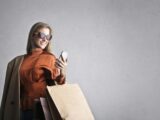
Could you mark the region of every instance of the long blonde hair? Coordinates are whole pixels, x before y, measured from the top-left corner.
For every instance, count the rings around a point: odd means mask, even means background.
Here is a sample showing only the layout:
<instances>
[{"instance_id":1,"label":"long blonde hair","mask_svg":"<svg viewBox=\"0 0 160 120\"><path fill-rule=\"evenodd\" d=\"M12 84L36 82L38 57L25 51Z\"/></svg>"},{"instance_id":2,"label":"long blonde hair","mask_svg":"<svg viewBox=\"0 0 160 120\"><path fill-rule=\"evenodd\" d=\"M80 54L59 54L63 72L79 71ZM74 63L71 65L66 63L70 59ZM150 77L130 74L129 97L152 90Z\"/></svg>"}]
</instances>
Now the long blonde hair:
<instances>
[{"instance_id":1,"label":"long blonde hair","mask_svg":"<svg viewBox=\"0 0 160 120\"><path fill-rule=\"evenodd\" d=\"M31 28L28 36L27 49L26 47L27 53L27 54L31 52L32 50L33 36L33 34L39 30L39 29L44 28L48 28L50 31L50 35L52 35L52 31L53 32L51 27L46 23L40 22L35 23ZM50 41L44 50L44 51L51 52L51 41Z\"/></svg>"}]
</instances>

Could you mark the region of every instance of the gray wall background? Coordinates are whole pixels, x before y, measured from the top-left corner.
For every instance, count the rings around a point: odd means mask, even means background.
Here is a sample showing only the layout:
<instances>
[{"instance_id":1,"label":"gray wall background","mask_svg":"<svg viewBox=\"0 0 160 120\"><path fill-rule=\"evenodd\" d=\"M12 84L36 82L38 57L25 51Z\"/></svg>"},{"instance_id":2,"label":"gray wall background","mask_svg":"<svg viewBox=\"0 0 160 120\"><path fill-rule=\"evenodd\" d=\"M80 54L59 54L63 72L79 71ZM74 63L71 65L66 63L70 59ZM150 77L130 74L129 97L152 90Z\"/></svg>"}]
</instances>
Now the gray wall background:
<instances>
[{"instance_id":1,"label":"gray wall background","mask_svg":"<svg viewBox=\"0 0 160 120\"><path fill-rule=\"evenodd\" d=\"M160 120L160 115L159 111L160 105L160 66L160 23L160 0L31 0L1 0L0 3L0 55L1 53L0 62L0 97L2 94L6 67L8 62L17 55L24 54L26 48L28 33L32 25L36 22L41 21L49 23L54 28L53 49L54 53L58 56L63 49L69 52L68 79L68 83L78 83L82 89L84 93L96 120Z\"/></svg>"}]
</instances>

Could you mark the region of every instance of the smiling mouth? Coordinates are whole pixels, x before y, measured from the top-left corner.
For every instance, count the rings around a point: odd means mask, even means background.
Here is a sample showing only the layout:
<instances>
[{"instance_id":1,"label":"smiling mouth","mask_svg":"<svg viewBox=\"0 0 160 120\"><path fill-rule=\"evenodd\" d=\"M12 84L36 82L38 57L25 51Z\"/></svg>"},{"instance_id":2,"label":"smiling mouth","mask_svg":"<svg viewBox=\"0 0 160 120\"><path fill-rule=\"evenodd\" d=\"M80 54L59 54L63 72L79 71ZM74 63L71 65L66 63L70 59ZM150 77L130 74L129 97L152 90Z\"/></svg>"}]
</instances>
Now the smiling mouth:
<instances>
[{"instance_id":1,"label":"smiling mouth","mask_svg":"<svg viewBox=\"0 0 160 120\"><path fill-rule=\"evenodd\" d=\"M40 42L40 44L45 45L47 43L43 42Z\"/></svg>"}]
</instances>

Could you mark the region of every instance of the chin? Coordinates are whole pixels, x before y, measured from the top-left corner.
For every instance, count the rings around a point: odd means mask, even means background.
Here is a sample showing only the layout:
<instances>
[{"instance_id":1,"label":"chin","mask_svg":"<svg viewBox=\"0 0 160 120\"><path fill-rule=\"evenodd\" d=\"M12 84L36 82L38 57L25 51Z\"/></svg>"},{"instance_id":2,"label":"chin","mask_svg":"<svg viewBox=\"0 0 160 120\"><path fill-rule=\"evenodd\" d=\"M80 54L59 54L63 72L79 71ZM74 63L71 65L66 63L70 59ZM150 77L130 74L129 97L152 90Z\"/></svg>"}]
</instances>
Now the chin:
<instances>
[{"instance_id":1,"label":"chin","mask_svg":"<svg viewBox=\"0 0 160 120\"><path fill-rule=\"evenodd\" d=\"M41 45L39 46L41 49L45 49L46 47L46 45Z\"/></svg>"},{"instance_id":2,"label":"chin","mask_svg":"<svg viewBox=\"0 0 160 120\"><path fill-rule=\"evenodd\" d=\"M47 47L40 47L41 49L45 49Z\"/></svg>"}]
</instances>

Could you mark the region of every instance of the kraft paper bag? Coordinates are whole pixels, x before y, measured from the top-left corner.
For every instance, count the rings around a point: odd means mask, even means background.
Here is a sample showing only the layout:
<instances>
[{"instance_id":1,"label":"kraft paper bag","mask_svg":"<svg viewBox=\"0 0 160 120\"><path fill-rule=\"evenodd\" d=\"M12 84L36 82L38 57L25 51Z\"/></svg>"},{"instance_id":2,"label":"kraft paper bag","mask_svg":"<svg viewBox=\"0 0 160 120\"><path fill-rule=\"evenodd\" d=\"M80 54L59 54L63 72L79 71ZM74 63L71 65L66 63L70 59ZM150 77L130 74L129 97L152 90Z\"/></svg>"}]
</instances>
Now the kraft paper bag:
<instances>
[{"instance_id":1,"label":"kraft paper bag","mask_svg":"<svg viewBox=\"0 0 160 120\"><path fill-rule=\"evenodd\" d=\"M94 120L94 117L91 111L84 95L78 84L65 84L63 85L47 86L47 101L49 109L50 112L53 120Z\"/></svg>"}]
</instances>

